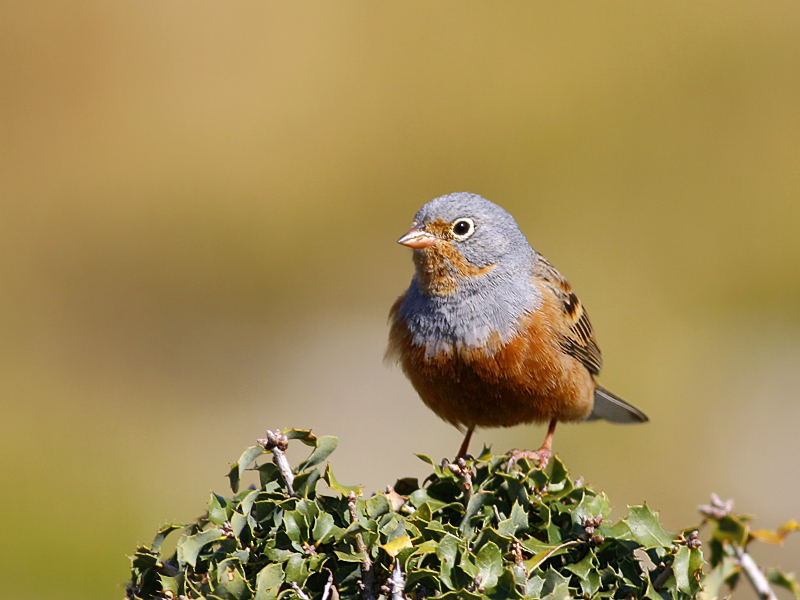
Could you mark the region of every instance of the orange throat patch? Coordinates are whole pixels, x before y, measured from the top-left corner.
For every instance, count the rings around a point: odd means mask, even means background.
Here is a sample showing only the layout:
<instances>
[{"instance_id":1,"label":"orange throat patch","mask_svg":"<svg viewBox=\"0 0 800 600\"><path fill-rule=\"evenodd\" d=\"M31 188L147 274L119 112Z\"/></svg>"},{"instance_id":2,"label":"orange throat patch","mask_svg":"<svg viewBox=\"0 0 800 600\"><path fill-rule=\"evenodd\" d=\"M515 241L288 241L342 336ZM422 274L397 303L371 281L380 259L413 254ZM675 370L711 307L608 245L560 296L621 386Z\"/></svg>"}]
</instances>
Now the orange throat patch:
<instances>
[{"instance_id":1,"label":"orange throat patch","mask_svg":"<svg viewBox=\"0 0 800 600\"><path fill-rule=\"evenodd\" d=\"M493 270L494 263L483 267L477 267L467 262L461 253L448 240L437 240L434 244L428 247L415 250L413 256L420 287L424 293L441 296L446 296L454 292L457 288L459 278L469 278L487 274Z\"/></svg>"}]
</instances>

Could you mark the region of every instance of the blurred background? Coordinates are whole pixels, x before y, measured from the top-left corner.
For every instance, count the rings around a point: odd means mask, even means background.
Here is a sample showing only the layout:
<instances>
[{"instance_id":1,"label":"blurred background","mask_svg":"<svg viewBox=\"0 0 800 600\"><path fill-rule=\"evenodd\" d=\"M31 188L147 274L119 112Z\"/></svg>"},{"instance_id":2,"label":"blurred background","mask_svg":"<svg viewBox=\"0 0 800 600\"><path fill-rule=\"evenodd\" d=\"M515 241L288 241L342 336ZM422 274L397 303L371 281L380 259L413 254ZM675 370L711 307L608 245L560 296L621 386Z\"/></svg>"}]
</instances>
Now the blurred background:
<instances>
[{"instance_id":1,"label":"blurred background","mask_svg":"<svg viewBox=\"0 0 800 600\"><path fill-rule=\"evenodd\" d=\"M591 315L606 364L600 382L648 412L652 423L627 429L602 423L560 426L554 448L573 473L610 494L616 519L626 515L626 505L648 502L672 530L698 522L696 507L715 492L758 518L757 528L774 528L800 513L800 6L795 2L707 2L559 4L454 2L99 2L73 0L48 3L0 3L0 453L0 487L8 505L0 596L22 598L122 598L132 551L167 520L190 521L203 512L210 489L226 493L228 465L267 428L294 426L340 437L333 464L339 481L373 489L427 471L413 453L452 457L462 435L426 410L398 369L383 365L387 311L413 275L410 251L395 244L422 203L453 190L478 192L511 211L534 246L570 279ZM474 448L539 447L543 427L478 431ZM800 570L800 540L790 538L785 549L756 549L757 561Z\"/></svg>"}]
</instances>

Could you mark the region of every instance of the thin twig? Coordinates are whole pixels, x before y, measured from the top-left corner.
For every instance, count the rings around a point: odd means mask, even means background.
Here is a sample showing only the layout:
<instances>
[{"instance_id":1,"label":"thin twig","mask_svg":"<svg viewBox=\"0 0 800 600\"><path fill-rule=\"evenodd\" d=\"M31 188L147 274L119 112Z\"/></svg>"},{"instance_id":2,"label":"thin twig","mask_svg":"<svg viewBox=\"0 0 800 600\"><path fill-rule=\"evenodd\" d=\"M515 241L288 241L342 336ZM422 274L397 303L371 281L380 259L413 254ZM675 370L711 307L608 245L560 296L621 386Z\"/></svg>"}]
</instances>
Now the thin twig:
<instances>
[{"instance_id":1,"label":"thin twig","mask_svg":"<svg viewBox=\"0 0 800 600\"><path fill-rule=\"evenodd\" d=\"M446 465L452 472L458 476L461 482L464 493L464 504L467 505L471 499L473 490L472 477L472 473L471 469L467 467L465 459L463 457L459 457L455 463L449 463Z\"/></svg>"},{"instance_id":2,"label":"thin twig","mask_svg":"<svg viewBox=\"0 0 800 600\"><path fill-rule=\"evenodd\" d=\"M278 430L272 431L267 430L265 438L256 441L273 454L273 463L276 465L285 481L290 497L295 495L293 488L294 475L287 459L284 453L288 446L288 438Z\"/></svg>"},{"instance_id":3,"label":"thin twig","mask_svg":"<svg viewBox=\"0 0 800 600\"><path fill-rule=\"evenodd\" d=\"M766 578L750 555L742 548L733 542L731 544L736 554L740 565L757 594L761 600L778 600L770 587Z\"/></svg>"},{"instance_id":4,"label":"thin twig","mask_svg":"<svg viewBox=\"0 0 800 600\"><path fill-rule=\"evenodd\" d=\"M395 558L395 562L391 577L388 583L391 596L391 600L405 600L404 592L405 586L405 577L402 571L399 559Z\"/></svg>"},{"instance_id":5,"label":"thin twig","mask_svg":"<svg viewBox=\"0 0 800 600\"><path fill-rule=\"evenodd\" d=\"M662 561L657 567L660 571L653 582L653 586L656 591L660 591L664 585L669 579L673 575L673 571L671 567L667 567Z\"/></svg>"},{"instance_id":6,"label":"thin twig","mask_svg":"<svg viewBox=\"0 0 800 600\"><path fill-rule=\"evenodd\" d=\"M334 578L332 571L329 571L329 576L323 590L323 594L321 600L328 600L330 594L333 587Z\"/></svg>"},{"instance_id":7,"label":"thin twig","mask_svg":"<svg viewBox=\"0 0 800 600\"><path fill-rule=\"evenodd\" d=\"M745 549L734 542L729 542L736 555L741 568L754 589L761 600L777 600L765 576ZM711 504L699 506L698 510L706 519L720 521L726 517L733 511L734 503L732 499L723 502L716 494L711 493Z\"/></svg>"},{"instance_id":8,"label":"thin twig","mask_svg":"<svg viewBox=\"0 0 800 600\"><path fill-rule=\"evenodd\" d=\"M375 587L375 574L372 561L369 555L369 552L364 542L361 533L355 534L357 549L362 555L362 580L360 583L362 599L367 600L376 600ZM351 491L348 497L348 506L351 519L351 522L357 522L358 518L356 508L356 496L355 492Z\"/></svg>"},{"instance_id":9,"label":"thin twig","mask_svg":"<svg viewBox=\"0 0 800 600\"><path fill-rule=\"evenodd\" d=\"M290 584L292 588L299 597L303 600L310 600L310 598L300 587L296 582L290 582Z\"/></svg>"}]
</instances>

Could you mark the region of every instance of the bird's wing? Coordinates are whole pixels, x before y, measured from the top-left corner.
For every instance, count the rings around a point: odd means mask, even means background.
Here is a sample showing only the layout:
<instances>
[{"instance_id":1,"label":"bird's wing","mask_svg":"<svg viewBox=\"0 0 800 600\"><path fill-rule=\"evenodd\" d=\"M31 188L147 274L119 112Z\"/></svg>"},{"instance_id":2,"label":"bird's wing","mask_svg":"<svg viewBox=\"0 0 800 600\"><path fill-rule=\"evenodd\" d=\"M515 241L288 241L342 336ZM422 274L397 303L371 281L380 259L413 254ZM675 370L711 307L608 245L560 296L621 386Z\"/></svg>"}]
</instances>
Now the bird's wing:
<instances>
[{"instance_id":1,"label":"bird's wing","mask_svg":"<svg viewBox=\"0 0 800 600\"><path fill-rule=\"evenodd\" d=\"M600 350L595 340L593 329L586 312L566 279L543 257L539 255L533 267L532 275L550 289L561 304L564 318L560 333L560 344L563 351L579 360L594 375L599 374L602 366L602 359Z\"/></svg>"}]
</instances>

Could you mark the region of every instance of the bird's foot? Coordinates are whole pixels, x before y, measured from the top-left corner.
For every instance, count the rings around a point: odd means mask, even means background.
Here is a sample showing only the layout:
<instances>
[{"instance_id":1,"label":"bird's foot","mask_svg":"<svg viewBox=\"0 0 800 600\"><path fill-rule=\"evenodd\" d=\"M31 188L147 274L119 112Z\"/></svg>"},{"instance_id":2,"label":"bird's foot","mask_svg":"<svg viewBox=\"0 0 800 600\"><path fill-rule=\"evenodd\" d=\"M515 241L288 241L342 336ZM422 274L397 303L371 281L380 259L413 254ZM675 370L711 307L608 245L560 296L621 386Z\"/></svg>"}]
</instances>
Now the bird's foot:
<instances>
[{"instance_id":1,"label":"bird's foot","mask_svg":"<svg viewBox=\"0 0 800 600\"><path fill-rule=\"evenodd\" d=\"M544 469L547 465L551 456L551 448L544 446L536 451L514 449L509 452L510 458L507 468L509 473L513 465L521 459L534 460L538 462L539 469Z\"/></svg>"}]
</instances>

